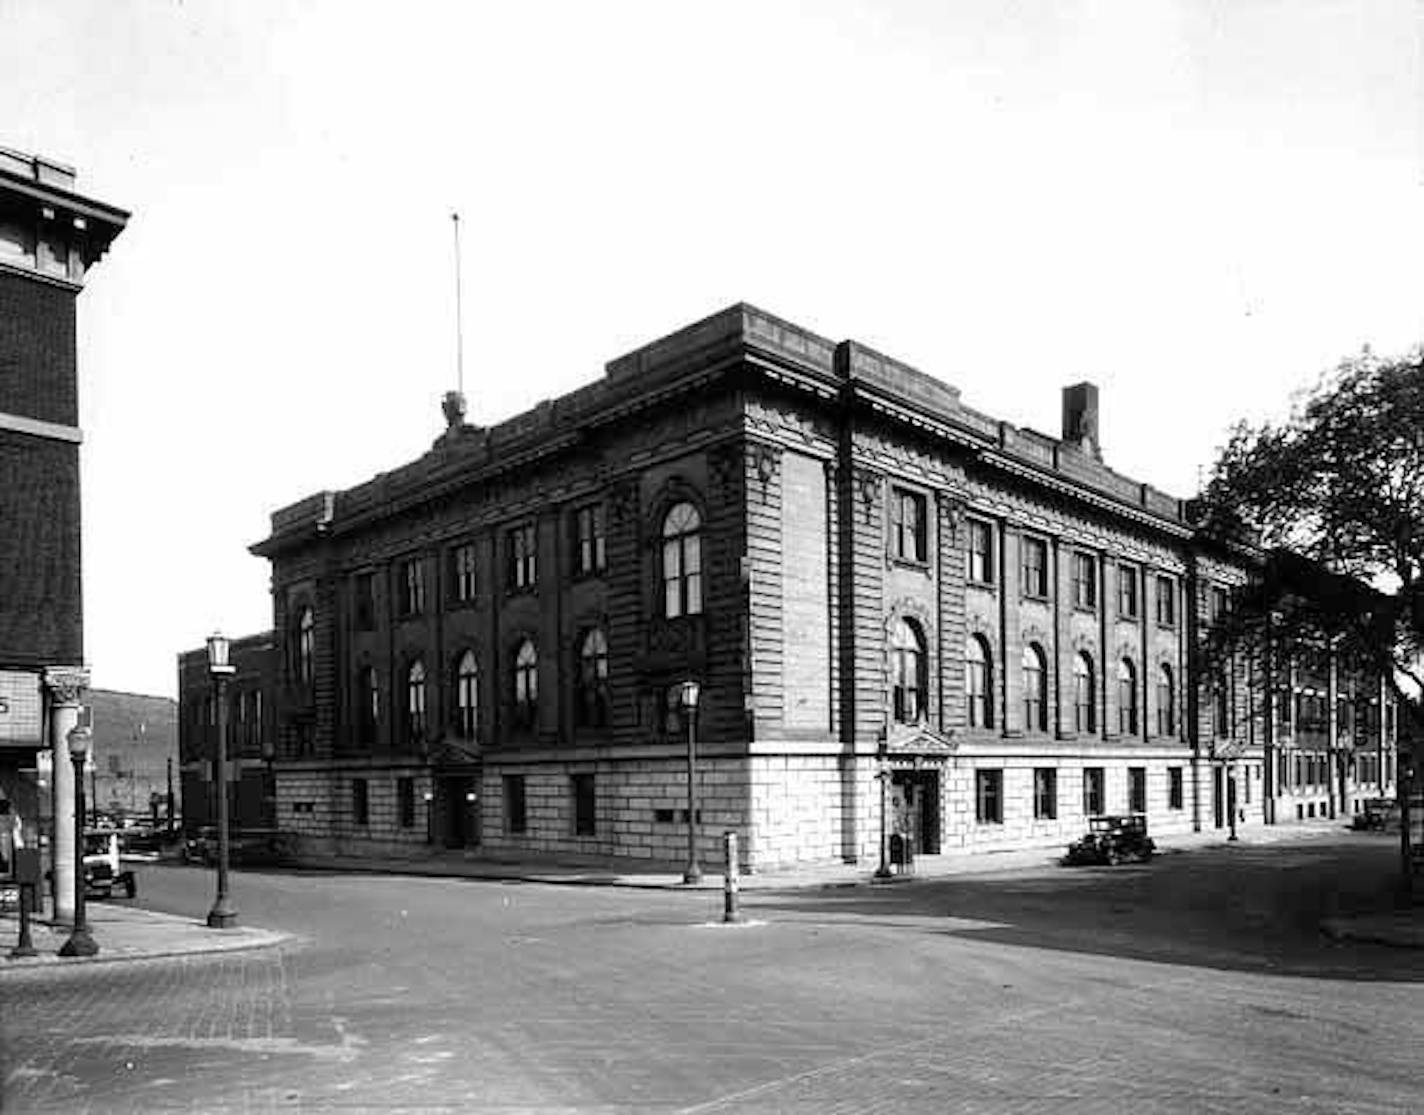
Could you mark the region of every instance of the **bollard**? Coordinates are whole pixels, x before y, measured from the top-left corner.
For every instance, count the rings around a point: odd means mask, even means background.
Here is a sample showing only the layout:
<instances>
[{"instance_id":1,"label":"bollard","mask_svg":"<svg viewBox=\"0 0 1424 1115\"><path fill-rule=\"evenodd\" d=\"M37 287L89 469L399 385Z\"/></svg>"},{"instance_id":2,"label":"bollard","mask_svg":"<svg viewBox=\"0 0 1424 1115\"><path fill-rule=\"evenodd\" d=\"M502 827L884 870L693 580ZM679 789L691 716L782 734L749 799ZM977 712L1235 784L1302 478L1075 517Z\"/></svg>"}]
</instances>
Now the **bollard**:
<instances>
[{"instance_id":1,"label":"bollard","mask_svg":"<svg viewBox=\"0 0 1424 1115\"><path fill-rule=\"evenodd\" d=\"M10 958L25 958L37 956L37 951L33 944L31 934L31 909L35 889L32 883L20 883L19 888L19 937L16 945L9 953Z\"/></svg>"},{"instance_id":2,"label":"bollard","mask_svg":"<svg viewBox=\"0 0 1424 1115\"><path fill-rule=\"evenodd\" d=\"M729 830L724 833L724 860L725 864L724 883L724 923L733 924L742 921L738 906L739 894L739 871L737 834Z\"/></svg>"}]
</instances>

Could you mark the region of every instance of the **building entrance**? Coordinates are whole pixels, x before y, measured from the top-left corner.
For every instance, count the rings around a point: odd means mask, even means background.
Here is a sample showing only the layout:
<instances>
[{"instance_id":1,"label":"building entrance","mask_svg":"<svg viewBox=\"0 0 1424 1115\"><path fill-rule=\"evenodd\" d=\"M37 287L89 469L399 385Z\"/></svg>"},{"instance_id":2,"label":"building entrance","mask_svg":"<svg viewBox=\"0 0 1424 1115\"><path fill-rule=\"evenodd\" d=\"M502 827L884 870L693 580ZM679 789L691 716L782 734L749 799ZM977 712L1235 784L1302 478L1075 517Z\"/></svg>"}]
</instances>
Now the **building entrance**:
<instances>
[{"instance_id":1,"label":"building entrance","mask_svg":"<svg viewBox=\"0 0 1424 1115\"><path fill-rule=\"evenodd\" d=\"M442 844L448 848L478 847L480 840L478 820L478 796L474 779L468 776L443 776L438 781L438 792L442 825Z\"/></svg>"},{"instance_id":2,"label":"building entrance","mask_svg":"<svg viewBox=\"0 0 1424 1115\"><path fill-rule=\"evenodd\" d=\"M937 855L941 849L940 800L940 780L938 771L902 771L892 772L889 795L889 832L904 837L914 855Z\"/></svg>"}]
</instances>

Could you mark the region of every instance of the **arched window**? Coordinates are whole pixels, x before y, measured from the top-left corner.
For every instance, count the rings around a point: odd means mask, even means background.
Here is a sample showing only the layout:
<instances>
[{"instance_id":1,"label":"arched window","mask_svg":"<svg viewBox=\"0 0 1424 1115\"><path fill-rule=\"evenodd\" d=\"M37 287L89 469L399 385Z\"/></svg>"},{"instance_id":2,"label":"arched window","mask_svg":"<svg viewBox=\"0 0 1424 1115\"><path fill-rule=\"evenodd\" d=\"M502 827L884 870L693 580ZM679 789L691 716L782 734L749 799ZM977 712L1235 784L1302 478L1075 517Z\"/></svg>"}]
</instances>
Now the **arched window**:
<instances>
[{"instance_id":1,"label":"arched window","mask_svg":"<svg viewBox=\"0 0 1424 1115\"><path fill-rule=\"evenodd\" d=\"M357 698L359 702L359 720L362 742L369 744L375 742L380 716L381 699L379 674L374 667L366 666L359 673L357 687Z\"/></svg>"},{"instance_id":2,"label":"arched window","mask_svg":"<svg viewBox=\"0 0 1424 1115\"><path fill-rule=\"evenodd\" d=\"M313 678L314 640L314 617L311 607L304 607L299 614L297 628L296 659L298 679L302 685L311 685Z\"/></svg>"},{"instance_id":3,"label":"arched window","mask_svg":"<svg viewBox=\"0 0 1424 1115\"><path fill-rule=\"evenodd\" d=\"M970 727L993 728L993 675L992 656L988 646L981 636L970 636L966 646L966 689L968 701L968 719Z\"/></svg>"},{"instance_id":4,"label":"arched window","mask_svg":"<svg viewBox=\"0 0 1424 1115\"><path fill-rule=\"evenodd\" d=\"M529 730L535 726L538 692L538 659L536 647L531 640L526 639L520 645L516 653L514 673L514 724L518 729Z\"/></svg>"},{"instance_id":5,"label":"arched window","mask_svg":"<svg viewBox=\"0 0 1424 1115\"><path fill-rule=\"evenodd\" d=\"M608 649L606 636L600 628L596 627L587 631L579 645L578 684L576 711L579 727L604 727L609 723Z\"/></svg>"},{"instance_id":6,"label":"arched window","mask_svg":"<svg viewBox=\"0 0 1424 1115\"><path fill-rule=\"evenodd\" d=\"M426 671L422 661L418 659L411 664L407 673L406 729L407 741L413 745L424 741L426 734L426 714L427 704Z\"/></svg>"},{"instance_id":7,"label":"arched window","mask_svg":"<svg viewBox=\"0 0 1424 1115\"><path fill-rule=\"evenodd\" d=\"M662 568L665 614L669 618L698 614L702 612L701 569L701 521L697 509L690 503L682 502L673 506L664 519L662 531Z\"/></svg>"},{"instance_id":8,"label":"arched window","mask_svg":"<svg viewBox=\"0 0 1424 1115\"><path fill-rule=\"evenodd\" d=\"M1157 733L1162 736L1173 736L1176 731L1175 706L1175 689L1172 671L1170 665L1162 664L1159 668L1157 684Z\"/></svg>"},{"instance_id":9,"label":"arched window","mask_svg":"<svg viewBox=\"0 0 1424 1115\"><path fill-rule=\"evenodd\" d=\"M476 737L478 705L478 673L476 657L472 650L467 650L461 655L456 668L456 730L461 739L472 740Z\"/></svg>"},{"instance_id":10,"label":"arched window","mask_svg":"<svg viewBox=\"0 0 1424 1115\"><path fill-rule=\"evenodd\" d=\"M1096 731L1094 670L1091 657L1085 652L1080 652L1075 656L1073 665L1074 689L1075 730L1081 734L1090 734Z\"/></svg>"},{"instance_id":11,"label":"arched window","mask_svg":"<svg viewBox=\"0 0 1424 1115\"><path fill-rule=\"evenodd\" d=\"M1124 658L1120 661L1118 671L1118 694L1119 732L1124 735L1136 735L1138 722L1137 687L1135 668L1129 659Z\"/></svg>"},{"instance_id":12,"label":"arched window","mask_svg":"<svg viewBox=\"0 0 1424 1115\"><path fill-rule=\"evenodd\" d=\"M916 723L924 717L926 700L924 639L915 623L902 618L895 625L892 631L891 650L891 669L893 692L893 712L895 720L902 723Z\"/></svg>"},{"instance_id":13,"label":"arched window","mask_svg":"<svg viewBox=\"0 0 1424 1115\"><path fill-rule=\"evenodd\" d=\"M1044 653L1037 644L1031 643L1024 648L1022 659L1022 673L1025 729L1029 731L1048 731L1047 701L1047 675Z\"/></svg>"}]
</instances>

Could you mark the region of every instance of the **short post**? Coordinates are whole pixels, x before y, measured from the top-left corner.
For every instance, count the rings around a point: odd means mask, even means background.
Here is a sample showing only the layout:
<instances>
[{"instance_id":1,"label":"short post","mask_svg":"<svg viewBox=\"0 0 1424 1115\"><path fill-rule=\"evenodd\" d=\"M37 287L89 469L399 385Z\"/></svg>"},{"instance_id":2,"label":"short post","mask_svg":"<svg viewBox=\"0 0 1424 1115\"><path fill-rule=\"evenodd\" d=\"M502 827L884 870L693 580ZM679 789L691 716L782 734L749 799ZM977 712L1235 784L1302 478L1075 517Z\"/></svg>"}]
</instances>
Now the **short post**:
<instances>
[{"instance_id":1,"label":"short post","mask_svg":"<svg viewBox=\"0 0 1424 1115\"><path fill-rule=\"evenodd\" d=\"M739 908L739 880L738 839L735 831L726 830L723 837L725 870L724 877L724 911L723 922L730 924L740 923L741 919Z\"/></svg>"},{"instance_id":2,"label":"short post","mask_svg":"<svg viewBox=\"0 0 1424 1115\"><path fill-rule=\"evenodd\" d=\"M36 956L37 952L33 944L31 929L31 921L34 911L38 885L42 878L41 856L38 849L16 848L14 852L14 874L19 890L19 934L17 944L8 955L13 958L24 958Z\"/></svg>"},{"instance_id":3,"label":"short post","mask_svg":"<svg viewBox=\"0 0 1424 1115\"><path fill-rule=\"evenodd\" d=\"M1237 799L1236 766L1234 760L1226 768L1226 793L1228 812L1229 831L1228 842L1238 842L1237 825Z\"/></svg>"}]
</instances>

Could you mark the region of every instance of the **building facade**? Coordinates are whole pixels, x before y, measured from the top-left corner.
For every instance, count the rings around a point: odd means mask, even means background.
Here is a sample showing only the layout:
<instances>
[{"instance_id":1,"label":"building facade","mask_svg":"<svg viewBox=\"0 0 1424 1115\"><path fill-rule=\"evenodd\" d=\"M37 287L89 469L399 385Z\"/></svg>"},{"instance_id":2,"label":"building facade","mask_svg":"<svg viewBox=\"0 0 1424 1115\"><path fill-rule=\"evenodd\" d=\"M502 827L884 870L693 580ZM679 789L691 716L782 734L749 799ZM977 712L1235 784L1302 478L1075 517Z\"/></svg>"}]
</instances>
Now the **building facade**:
<instances>
[{"instance_id":1,"label":"building facade","mask_svg":"<svg viewBox=\"0 0 1424 1115\"><path fill-rule=\"evenodd\" d=\"M424 457L346 492L322 492L273 514L271 535L252 549L271 561L277 656L275 791L278 822L318 852L452 847L677 863L686 855L688 734L695 736L701 857L717 860L723 830L737 831L749 870L823 860L875 861L895 834L920 854L1060 845L1080 834L1088 814L1146 812L1156 833L1281 819L1276 799L1313 800L1278 739L1262 730L1258 679L1247 662L1204 679L1192 648L1252 568L1253 556L1212 546L1197 535L1184 504L1101 463L1097 388L1083 383L1064 390L1062 437L1051 438L975 412L952 386L852 341L837 343L741 304L609 363L601 380L489 429L464 424L461 400L447 401L448 428ZM695 713L680 707L680 684L690 678L701 688Z\"/></svg>"},{"instance_id":2,"label":"building facade","mask_svg":"<svg viewBox=\"0 0 1424 1115\"><path fill-rule=\"evenodd\" d=\"M76 324L77 302L89 271L123 229L128 213L76 193L74 171L47 159L0 148L0 833L6 847L36 847L52 837L56 913L62 920L73 914L73 781L67 738L77 723L88 676L83 666L79 430Z\"/></svg>"},{"instance_id":3,"label":"building facade","mask_svg":"<svg viewBox=\"0 0 1424 1115\"><path fill-rule=\"evenodd\" d=\"M94 749L90 765L89 807L112 815L151 819L160 823L176 817L178 772L175 766L178 758L177 705L172 698L96 689L88 691Z\"/></svg>"},{"instance_id":4,"label":"building facade","mask_svg":"<svg viewBox=\"0 0 1424 1115\"><path fill-rule=\"evenodd\" d=\"M277 643L271 631L231 641L229 655L234 671L222 690L228 713L227 787L230 825L243 829L276 827L277 821L274 762L277 753L276 706L282 683ZM218 787L216 765L217 695L209 669L206 648L184 652L179 656L178 742L183 829L190 835L217 821Z\"/></svg>"}]
</instances>

